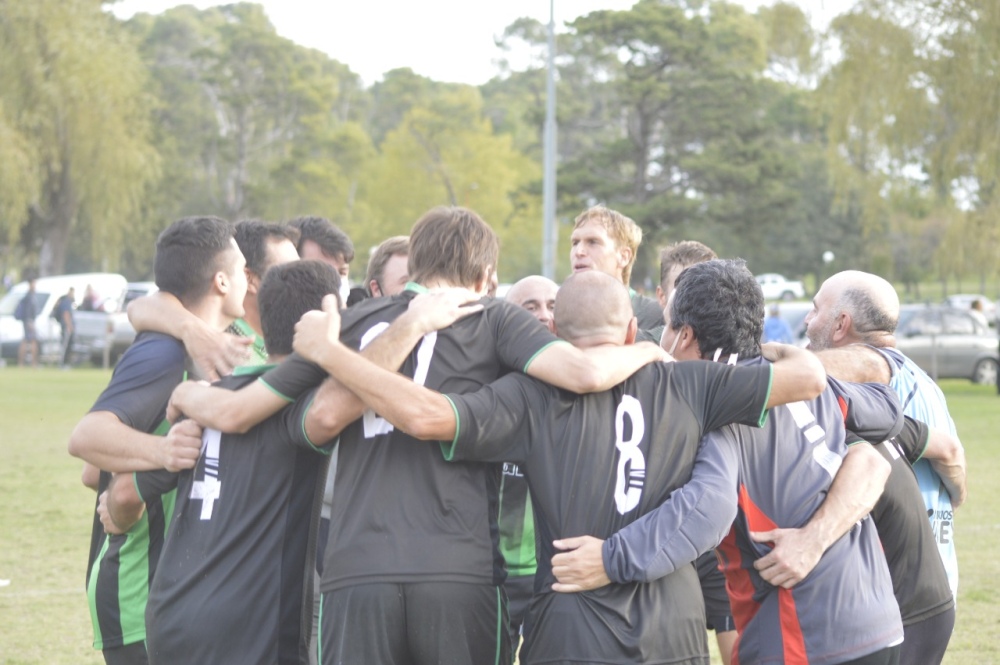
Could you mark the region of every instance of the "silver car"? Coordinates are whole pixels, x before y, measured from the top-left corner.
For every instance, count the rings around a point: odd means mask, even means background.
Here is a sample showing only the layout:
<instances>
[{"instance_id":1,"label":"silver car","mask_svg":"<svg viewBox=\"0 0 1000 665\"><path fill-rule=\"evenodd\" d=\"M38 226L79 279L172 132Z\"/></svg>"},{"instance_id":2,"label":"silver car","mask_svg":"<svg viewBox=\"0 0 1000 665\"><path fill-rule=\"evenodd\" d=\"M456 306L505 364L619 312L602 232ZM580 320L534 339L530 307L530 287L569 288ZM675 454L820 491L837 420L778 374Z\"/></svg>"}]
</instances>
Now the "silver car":
<instances>
[{"instance_id":1,"label":"silver car","mask_svg":"<svg viewBox=\"0 0 1000 665\"><path fill-rule=\"evenodd\" d=\"M974 318L967 309L960 309L946 306L903 305L896 331L896 346L933 378L965 378L978 384L991 385L996 384L1000 355L997 335Z\"/></svg>"}]
</instances>

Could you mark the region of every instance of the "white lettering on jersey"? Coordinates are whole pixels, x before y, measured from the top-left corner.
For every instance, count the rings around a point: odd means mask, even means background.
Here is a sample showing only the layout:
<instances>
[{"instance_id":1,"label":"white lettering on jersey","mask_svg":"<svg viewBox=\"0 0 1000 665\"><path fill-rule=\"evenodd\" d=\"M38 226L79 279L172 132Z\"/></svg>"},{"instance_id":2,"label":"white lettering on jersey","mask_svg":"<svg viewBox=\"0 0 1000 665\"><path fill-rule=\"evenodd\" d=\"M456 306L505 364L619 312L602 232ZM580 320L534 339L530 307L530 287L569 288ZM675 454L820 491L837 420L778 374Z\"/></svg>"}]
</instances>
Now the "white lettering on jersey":
<instances>
[{"instance_id":1,"label":"white lettering on jersey","mask_svg":"<svg viewBox=\"0 0 1000 665\"><path fill-rule=\"evenodd\" d=\"M815 416L806 402L794 402L785 405L808 442L815 445L812 451L812 456L815 462L829 474L831 478L835 476L842 463L842 458L836 453L830 450L826 444L825 437L825 431L816 421Z\"/></svg>"},{"instance_id":2,"label":"white lettering on jersey","mask_svg":"<svg viewBox=\"0 0 1000 665\"><path fill-rule=\"evenodd\" d=\"M424 386L437 339L437 330L424 336L417 350L417 359L415 373L413 380L419 385ZM363 415L364 438L370 438L392 432L394 428L388 421L379 417L374 411L367 409ZM388 322L380 322L365 332L361 339L360 348L364 349L368 344L390 326Z\"/></svg>"},{"instance_id":3,"label":"white lettering on jersey","mask_svg":"<svg viewBox=\"0 0 1000 665\"><path fill-rule=\"evenodd\" d=\"M189 498L193 500L202 500L202 506L200 520L211 520L215 501L221 497L221 482L219 478L219 459L221 436L221 432L213 429L204 429L203 436L202 454L205 461L205 475L203 480L193 482Z\"/></svg>"},{"instance_id":4,"label":"white lettering on jersey","mask_svg":"<svg viewBox=\"0 0 1000 665\"><path fill-rule=\"evenodd\" d=\"M617 409L615 425L616 439L616 447L620 453L618 464L615 497L617 509L620 514L625 514L636 507L639 503L644 485L645 475L645 462L643 454L639 447L644 435L644 420L641 403L632 396L624 395ZM631 438L627 441L624 440L624 419L627 414L632 424Z\"/></svg>"}]
</instances>

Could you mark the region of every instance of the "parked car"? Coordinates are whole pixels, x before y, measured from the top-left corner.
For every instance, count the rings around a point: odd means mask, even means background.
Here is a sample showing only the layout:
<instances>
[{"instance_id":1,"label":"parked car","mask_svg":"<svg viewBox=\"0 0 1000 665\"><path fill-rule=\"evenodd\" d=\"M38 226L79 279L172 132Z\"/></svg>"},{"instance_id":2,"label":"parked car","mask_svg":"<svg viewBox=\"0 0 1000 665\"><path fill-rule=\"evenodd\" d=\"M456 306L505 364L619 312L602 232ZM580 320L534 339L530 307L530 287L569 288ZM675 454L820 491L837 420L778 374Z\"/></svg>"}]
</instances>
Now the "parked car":
<instances>
[{"instance_id":1,"label":"parked car","mask_svg":"<svg viewBox=\"0 0 1000 665\"><path fill-rule=\"evenodd\" d=\"M981 301L983 307L982 312L990 326L995 326L997 323L997 306L996 302L985 296L980 294L954 294L945 298L945 304L960 309L971 309L972 303L977 300Z\"/></svg>"},{"instance_id":2,"label":"parked car","mask_svg":"<svg viewBox=\"0 0 1000 665\"><path fill-rule=\"evenodd\" d=\"M996 334L976 320L966 309L937 305L903 305L901 309L896 332L897 347L933 378L965 378L978 384L995 385L1000 359Z\"/></svg>"},{"instance_id":3,"label":"parked car","mask_svg":"<svg viewBox=\"0 0 1000 665\"><path fill-rule=\"evenodd\" d=\"M58 361L61 352L60 325L50 316L56 301L73 287L77 306L82 302L87 286L91 286L99 296L99 307L111 302L120 302L126 289L127 281L122 275L111 273L85 273L37 278L35 284L35 295L38 314L36 321L41 361ZM28 282L22 282L15 285L0 301L0 353L5 358L15 359L23 336L23 324L13 317L18 303L28 293Z\"/></svg>"},{"instance_id":4,"label":"parked car","mask_svg":"<svg viewBox=\"0 0 1000 665\"><path fill-rule=\"evenodd\" d=\"M765 300L790 300L801 299L805 297L805 290L801 281L795 281L787 280L783 275L772 273L764 273L756 276L756 280L761 287Z\"/></svg>"},{"instance_id":5,"label":"parked car","mask_svg":"<svg viewBox=\"0 0 1000 665\"><path fill-rule=\"evenodd\" d=\"M157 288L154 282L130 282L119 300L105 308L108 311L77 312L77 324L76 347L86 354L93 363L107 367L113 366L135 339L136 333L127 316L127 306L132 300L155 292Z\"/></svg>"}]
</instances>

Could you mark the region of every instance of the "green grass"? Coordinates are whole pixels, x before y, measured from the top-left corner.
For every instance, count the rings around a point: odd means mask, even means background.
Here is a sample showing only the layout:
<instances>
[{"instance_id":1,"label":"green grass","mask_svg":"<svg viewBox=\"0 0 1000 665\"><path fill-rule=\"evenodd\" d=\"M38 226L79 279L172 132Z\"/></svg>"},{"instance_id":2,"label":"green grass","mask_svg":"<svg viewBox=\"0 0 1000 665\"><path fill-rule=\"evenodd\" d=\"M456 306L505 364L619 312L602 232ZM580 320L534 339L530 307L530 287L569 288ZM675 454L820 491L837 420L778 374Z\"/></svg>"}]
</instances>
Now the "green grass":
<instances>
[{"instance_id":1,"label":"green grass","mask_svg":"<svg viewBox=\"0 0 1000 665\"><path fill-rule=\"evenodd\" d=\"M104 661L90 646L92 637L83 584L95 495L80 483L81 463L67 454L66 444L75 422L86 412L110 377L109 371L85 369L66 372L50 369L0 368L0 496L4 508L0 516L0 579L10 580L10 586L0 587L0 664L98 665ZM967 451L970 493L968 503L958 511L956 529L961 571L957 626L945 663L949 665L980 665L1000 662L1000 536L1000 440L1000 398L993 387L980 387L959 380L942 383Z\"/></svg>"}]
</instances>

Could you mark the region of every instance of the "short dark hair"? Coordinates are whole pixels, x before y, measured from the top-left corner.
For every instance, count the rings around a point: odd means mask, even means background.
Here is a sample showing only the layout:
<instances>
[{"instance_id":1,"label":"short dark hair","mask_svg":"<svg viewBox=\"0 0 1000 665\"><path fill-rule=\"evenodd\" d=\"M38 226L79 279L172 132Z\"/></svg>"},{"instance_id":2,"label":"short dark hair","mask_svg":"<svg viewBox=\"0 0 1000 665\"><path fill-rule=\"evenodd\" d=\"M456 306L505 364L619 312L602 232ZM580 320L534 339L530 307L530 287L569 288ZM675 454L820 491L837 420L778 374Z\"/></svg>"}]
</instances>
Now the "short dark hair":
<instances>
[{"instance_id":1,"label":"short dark hair","mask_svg":"<svg viewBox=\"0 0 1000 665\"><path fill-rule=\"evenodd\" d=\"M247 268L257 276L263 278L268 268L267 262L267 246L270 241L288 240L296 246L299 236L298 230L292 226L266 222L256 219L240 220L235 226L234 235L236 241L247 262Z\"/></svg>"},{"instance_id":2,"label":"short dark hair","mask_svg":"<svg viewBox=\"0 0 1000 665\"><path fill-rule=\"evenodd\" d=\"M376 281L380 286L386 264L394 255L409 256L409 236L394 236L385 240L376 247L371 256L368 263L364 287L369 296L373 295L370 286L371 281Z\"/></svg>"},{"instance_id":3,"label":"short dark hair","mask_svg":"<svg viewBox=\"0 0 1000 665\"><path fill-rule=\"evenodd\" d=\"M293 219L286 223L299 231L300 235L296 248L301 256L304 242L311 240L316 243L325 255L332 258L342 257L344 262L349 263L354 260L355 250L352 242L346 234L329 220L324 218L307 216Z\"/></svg>"},{"instance_id":4,"label":"short dark hair","mask_svg":"<svg viewBox=\"0 0 1000 665\"><path fill-rule=\"evenodd\" d=\"M197 301L209 291L213 276L221 270L227 270L225 255L227 251L233 250L233 224L215 216L191 216L175 221L162 232L157 239L154 263L154 279L158 289L172 294L185 304Z\"/></svg>"},{"instance_id":5,"label":"short dark hair","mask_svg":"<svg viewBox=\"0 0 1000 665\"><path fill-rule=\"evenodd\" d=\"M717 255L712 249L700 242L691 240L684 240L666 246L661 249L659 254L660 266L660 284L662 288L672 268L678 265L686 267L705 261L716 259Z\"/></svg>"},{"instance_id":6,"label":"short dark hair","mask_svg":"<svg viewBox=\"0 0 1000 665\"><path fill-rule=\"evenodd\" d=\"M340 287L340 277L337 271L327 263L313 260L304 260L276 265L267 271L258 293L261 316L261 325L266 347L270 354L287 355L292 352L295 325L305 312L321 308L323 297L329 294L337 295Z\"/></svg>"},{"instance_id":7,"label":"short dark hair","mask_svg":"<svg viewBox=\"0 0 1000 665\"><path fill-rule=\"evenodd\" d=\"M682 271L677 279L670 311L670 327L676 331L686 325L690 326L704 358L711 358L718 348L725 354L737 353L740 358L751 358L759 356L764 314L764 300L760 286L742 259L716 259L695 264Z\"/></svg>"},{"instance_id":8,"label":"short dark hair","mask_svg":"<svg viewBox=\"0 0 1000 665\"><path fill-rule=\"evenodd\" d=\"M412 281L419 283L435 278L443 278L459 286L472 287L482 278L487 267L496 270L499 251L499 241L493 229L473 211L466 208L438 206L425 213L415 224L411 232L408 271Z\"/></svg>"}]
</instances>

